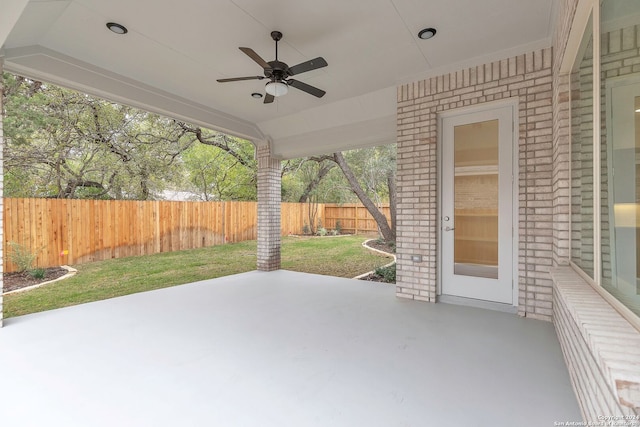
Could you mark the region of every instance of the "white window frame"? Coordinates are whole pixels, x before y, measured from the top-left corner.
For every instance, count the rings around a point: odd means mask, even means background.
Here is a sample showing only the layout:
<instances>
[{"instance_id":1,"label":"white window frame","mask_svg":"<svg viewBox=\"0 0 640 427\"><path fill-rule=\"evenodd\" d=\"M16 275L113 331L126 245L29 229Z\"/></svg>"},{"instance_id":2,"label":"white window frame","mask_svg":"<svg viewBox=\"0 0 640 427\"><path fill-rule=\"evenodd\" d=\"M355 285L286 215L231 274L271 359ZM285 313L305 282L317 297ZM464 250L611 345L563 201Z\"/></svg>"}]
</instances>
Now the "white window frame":
<instances>
[{"instance_id":1,"label":"white window frame","mask_svg":"<svg viewBox=\"0 0 640 427\"><path fill-rule=\"evenodd\" d=\"M570 265L593 289L631 324L640 331L640 317L633 312L602 287L602 245L600 201L601 193L601 157L600 153L601 135L601 89L600 66L600 0L579 0L577 6L560 70L561 75L570 75L580 47L584 33L591 17L593 37L593 111L593 208L594 255L593 278L588 275L569 258ZM570 254L572 241L571 234L571 215L569 221L569 234ZM571 167L569 173L569 179L571 183Z\"/></svg>"}]
</instances>

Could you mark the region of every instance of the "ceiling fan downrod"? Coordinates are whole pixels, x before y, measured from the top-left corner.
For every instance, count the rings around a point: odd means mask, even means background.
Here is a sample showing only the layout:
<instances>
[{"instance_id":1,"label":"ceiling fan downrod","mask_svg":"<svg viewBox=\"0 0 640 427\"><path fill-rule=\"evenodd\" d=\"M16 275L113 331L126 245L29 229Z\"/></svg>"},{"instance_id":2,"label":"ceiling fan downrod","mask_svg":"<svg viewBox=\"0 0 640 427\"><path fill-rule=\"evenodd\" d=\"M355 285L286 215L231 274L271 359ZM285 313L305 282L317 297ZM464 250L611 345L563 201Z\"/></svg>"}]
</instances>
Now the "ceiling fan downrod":
<instances>
[{"instance_id":1,"label":"ceiling fan downrod","mask_svg":"<svg viewBox=\"0 0 640 427\"><path fill-rule=\"evenodd\" d=\"M278 61L278 42L282 39L283 35L280 31L272 31L271 34L272 39L274 40L276 45L275 48L275 61Z\"/></svg>"}]
</instances>

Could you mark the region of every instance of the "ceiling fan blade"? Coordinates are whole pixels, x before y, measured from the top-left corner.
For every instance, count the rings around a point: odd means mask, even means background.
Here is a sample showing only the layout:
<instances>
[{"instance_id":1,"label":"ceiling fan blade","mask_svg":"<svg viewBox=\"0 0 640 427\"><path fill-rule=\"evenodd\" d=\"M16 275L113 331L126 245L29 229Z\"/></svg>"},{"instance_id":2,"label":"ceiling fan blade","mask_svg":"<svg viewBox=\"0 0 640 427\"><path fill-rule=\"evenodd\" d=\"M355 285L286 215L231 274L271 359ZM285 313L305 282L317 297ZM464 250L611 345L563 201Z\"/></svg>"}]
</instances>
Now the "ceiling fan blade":
<instances>
[{"instance_id":1,"label":"ceiling fan blade","mask_svg":"<svg viewBox=\"0 0 640 427\"><path fill-rule=\"evenodd\" d=\"M271 68L269 64L253 50L251 48L243 47L239 47L239 49L247 55L257 63L264 69L269 69Z\"/></svg>"},{"instance_id":2,"label":"ceiling fan blade","mask_svg":"<svg viewBox=\"0 0 640 427\"><path fill-rule=\"evenodd\" d=\"M269 94L265 94L265 97L263 103L266 104L273 103L273 102L275 98L274 96Z\"/></svg>"},{"instance_id":3,"label":"ceiling fan blade","mask_svg":"<svg viewBox=\"0 0 640 427\"><path fill-rule=\"evenodd\" d=\"M246 77L227 78L223 79L217 79L217 82L223 83L224 82L245 81L246 80L261 80L265 78L264 76L250 76Z\"/></svg>"},{"instance_id":4,"label":"ceiling fan blade","mask_svg":"<svg viewBox=\"0 0 640 427\"><path fill-rule=\"evenodd\" d=\"M322 90L302 82L292 79L286 81L288 85L303 91L320 98L325 95L326 92Z\"/></svg>"},{"instance_id":5,"label":"ceiling fan blade","mask_svg":"<svg viewBox=\"0 0 640 427\"><path fill-rule=\"evenodd\" d=\"M328 65L325 59L320 57L301 63L291 67L290 66L288 71L290 75L295 75L306 72L316 69L324 67Z\"/></svg>"}]
</instances>

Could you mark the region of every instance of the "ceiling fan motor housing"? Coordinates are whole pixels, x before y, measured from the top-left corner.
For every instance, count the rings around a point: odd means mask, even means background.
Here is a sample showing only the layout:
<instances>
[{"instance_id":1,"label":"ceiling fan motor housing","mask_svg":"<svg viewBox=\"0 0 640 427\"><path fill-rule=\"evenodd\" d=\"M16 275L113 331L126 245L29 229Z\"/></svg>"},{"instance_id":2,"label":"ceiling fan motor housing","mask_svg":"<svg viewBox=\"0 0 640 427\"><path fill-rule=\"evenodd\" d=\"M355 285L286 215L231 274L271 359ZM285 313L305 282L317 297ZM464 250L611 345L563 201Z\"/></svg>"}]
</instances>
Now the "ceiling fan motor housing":
<instances>
[{"instance_id":1,"label":"ceiling fan motor housing","mask_svg":"<svg viewBox=\"0 0 640 427\"><path fill-rule=\"evenodd\" d=\"M268 62L270 68L264 70L265 77L272 79L274 81L282 81L291 75L288 71L288 65L283 62L275 60Z\"/></svg>"}]
</instances>

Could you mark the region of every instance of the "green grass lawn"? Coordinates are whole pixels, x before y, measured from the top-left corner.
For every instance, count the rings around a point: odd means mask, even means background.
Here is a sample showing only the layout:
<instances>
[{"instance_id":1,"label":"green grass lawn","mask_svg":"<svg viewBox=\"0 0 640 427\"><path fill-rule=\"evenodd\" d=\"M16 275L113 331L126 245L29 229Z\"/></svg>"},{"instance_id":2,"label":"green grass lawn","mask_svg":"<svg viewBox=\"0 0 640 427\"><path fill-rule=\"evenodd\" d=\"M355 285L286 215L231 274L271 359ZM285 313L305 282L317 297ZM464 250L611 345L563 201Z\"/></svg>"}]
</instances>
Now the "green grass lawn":
<instances>
[{"instance_id":1,"label":"green grass lawn","mask_svg":"<svg viewBox=\"0 0 640 427\"><path fill-rule=\"evenodd\" d=\"M75 266L79 272L73 277L29 291L4 296L4 317L11 317L151 290L255 270L256 266L256 240L200 249L94 262ZM388 263L389 259L362 248L363 236L343 236L327 238L306 238L286 237L282 239L282 269L343 277L353 277Z\"/></svg>"}]
</instances>

